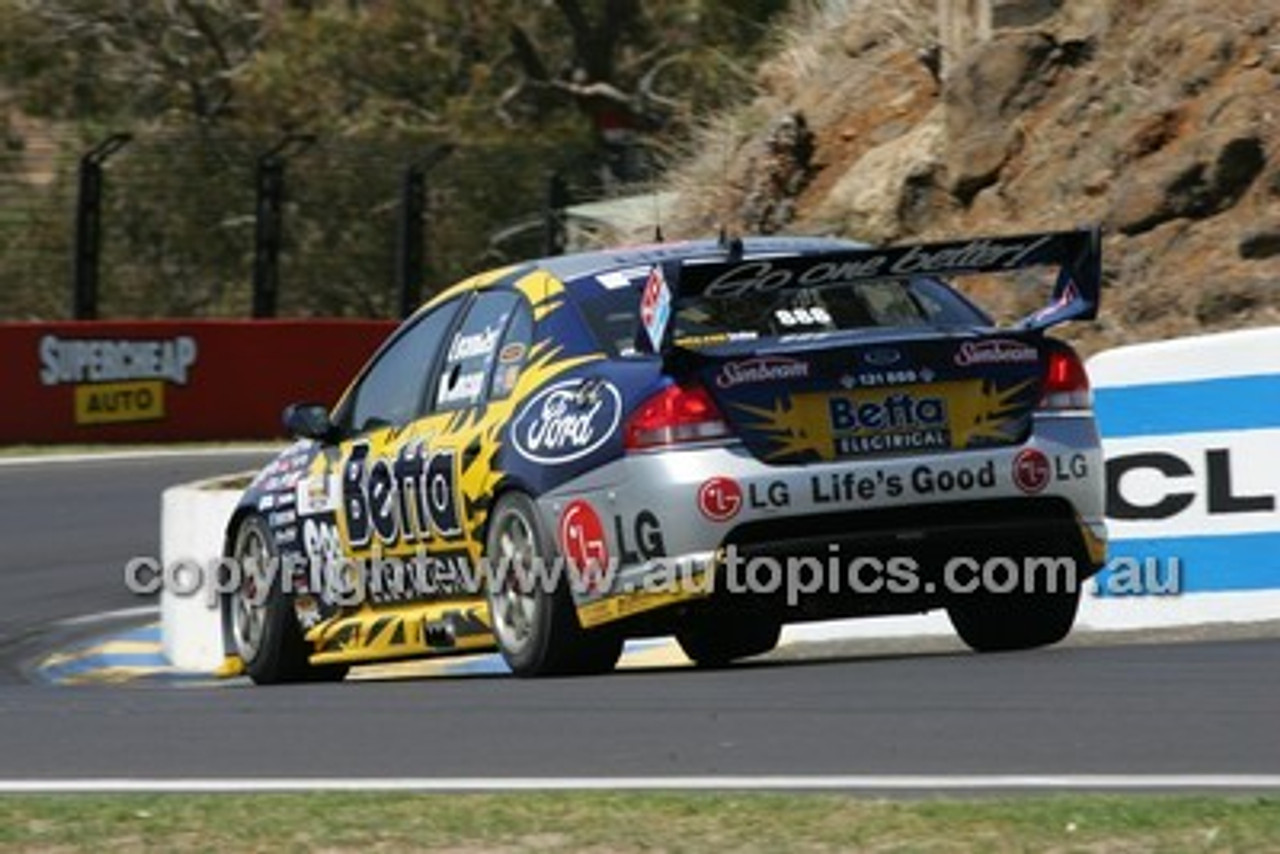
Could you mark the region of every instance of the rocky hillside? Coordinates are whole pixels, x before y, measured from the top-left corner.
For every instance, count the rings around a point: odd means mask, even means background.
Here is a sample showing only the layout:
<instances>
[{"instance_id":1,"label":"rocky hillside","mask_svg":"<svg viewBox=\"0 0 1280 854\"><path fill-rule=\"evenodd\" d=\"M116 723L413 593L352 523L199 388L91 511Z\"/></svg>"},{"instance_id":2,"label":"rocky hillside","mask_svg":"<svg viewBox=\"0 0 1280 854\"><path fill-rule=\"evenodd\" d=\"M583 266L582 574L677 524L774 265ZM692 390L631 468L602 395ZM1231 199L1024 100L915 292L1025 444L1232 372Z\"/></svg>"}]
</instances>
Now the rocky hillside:
<instances>
[{"instance_id":1,"label":"rocky hillside","mask_svg":"<svg viewBox=\"0 0 1280 854\"><path fill-rule=\"evenodd\" d=\"M1280 7L1269 0L1068 0L1060 2L999 2L992 37L952 57L937 48L933 0L828 0L764 68L754 104L709 126L673 182L681 194L680 219L667 230L702 234L722 223L743 231L830 232L880 242L1104 223L1106 286L1101 323L1070 332L1085 349L1206 331L1280 323ZM1042 298L1015 287L988 287L978 296L1007 314L1019 312Z\"/></svg>"}]
</instances>

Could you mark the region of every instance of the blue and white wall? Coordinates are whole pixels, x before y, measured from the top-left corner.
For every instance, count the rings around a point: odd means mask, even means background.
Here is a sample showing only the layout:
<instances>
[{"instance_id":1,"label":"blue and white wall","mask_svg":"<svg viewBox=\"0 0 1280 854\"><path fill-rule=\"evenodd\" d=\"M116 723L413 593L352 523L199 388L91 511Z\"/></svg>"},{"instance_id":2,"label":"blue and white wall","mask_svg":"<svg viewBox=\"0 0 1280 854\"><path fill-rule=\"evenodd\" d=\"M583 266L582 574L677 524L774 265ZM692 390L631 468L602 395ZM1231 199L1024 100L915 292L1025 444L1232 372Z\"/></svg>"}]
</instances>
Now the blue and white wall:
<instances>
[{"instance_id":1,"label":"blue and white wall","mask_svg":"<svg viewBox=\"0 0 1280 854\"><path fill-rule=\"evenodd\" d=\"M1111 568L1098 579L1101 595L1083 609L1080 623L1100 627L1280 618L1280 327L1128 346L1101 353L1088 362L1106 457Z\"/></svg>"}]
</instances>

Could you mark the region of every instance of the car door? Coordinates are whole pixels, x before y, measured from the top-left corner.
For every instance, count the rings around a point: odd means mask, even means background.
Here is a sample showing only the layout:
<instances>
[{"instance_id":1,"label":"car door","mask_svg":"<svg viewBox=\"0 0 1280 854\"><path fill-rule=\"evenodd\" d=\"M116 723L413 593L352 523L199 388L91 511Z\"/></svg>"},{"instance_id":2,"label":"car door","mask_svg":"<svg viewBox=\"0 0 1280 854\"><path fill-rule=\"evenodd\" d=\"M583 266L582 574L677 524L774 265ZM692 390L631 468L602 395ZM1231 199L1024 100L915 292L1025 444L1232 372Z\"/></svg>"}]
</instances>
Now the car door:
<instances>
[{"instance_id":1,"label":"car door","mask_svg":"<svg viewBox=\"0 0 1280 854\"><path fill-rule=\"evenodd\" d=\"M520 296L507 292L483 292L459 300L456 310L432 312L390 345L352 391L347 419L348 435L338 449L341 477L340 531L345 553L362 587L355 593L376 603L455 596L475 586L468 571L478 556L462 492L464 456L479 442L476 426L499 360L499 348Z\"/></svg>"},{"instance_id":2,"label":"car door","mask_svg":"<svg viewBox=\"0 0 1280 854\"><path fill-rule=\"evenodd\" d=\"M450 578L476 564L481 552L480 532L491 491L499 473L495 470L497 431L504 419L501 406L490 406L510 395L527 351L527 335L531 317L521 295L505 290L478 293L450 338L432 395L428 398L425 417L414 429L423 443L428 444L433 468L440 474L431 480L428 500L437 512L432 546L437 562L431 565ZM448 487L454 503L445 507L445 471L449 473ZM513 329L522 331L524 343L511 346ZM451 562L441 567L438 561Z\"/></svg>"},{"instance_id":3,"label":"car door","mask_svg":"<svg viewBox=\"0 0 1280 854\"><path fill-rule=\"evenodd\" d=\"M377 560L405 557L420 538L426 515L418 505L422 495L421 458L402 460L399 455L422 412L438 372L443 345L454 327L467 298L459 296L425 313L388 341L348 391L333 417L340 440L325 449L321 475L337 498L332 530L316 528L304 532L306 552L332 566L336 557L345 563L343 578L334 578L331 570L326 579L331 594L338 593L344 604L397 598L395 584L369 584Z\"/></svg>"}]
</instances>

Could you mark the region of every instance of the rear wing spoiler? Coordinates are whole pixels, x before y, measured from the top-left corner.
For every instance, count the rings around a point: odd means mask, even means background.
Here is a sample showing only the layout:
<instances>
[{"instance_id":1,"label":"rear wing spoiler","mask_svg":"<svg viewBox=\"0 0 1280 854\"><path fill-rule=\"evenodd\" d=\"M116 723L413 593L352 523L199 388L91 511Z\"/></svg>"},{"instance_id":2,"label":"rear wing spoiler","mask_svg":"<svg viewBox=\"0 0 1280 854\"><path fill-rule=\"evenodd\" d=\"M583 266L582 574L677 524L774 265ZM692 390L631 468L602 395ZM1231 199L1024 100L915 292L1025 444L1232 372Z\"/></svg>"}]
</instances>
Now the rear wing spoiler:
<instances>
[{"instance_id":1,"label":"rear wing spoiler","mask_svg":"<svg viewBox=\"0 0 1280 854\"><path fill-rule=\"evenodd\" d=\"M1042 330L1072 320L1092 320L1097 316L1101 287L1101 232L1097 226L1075 230L826 252L741 258L741 243L733 242L722 259L662 262L653 268L642 292L637 347L641 352L662 353L671 348L672 318L678 306L700 298L747 298L791 290L912 276L950 276L1009 272L1032 267L1057 267L1059 272L1048 304L1017 323L1017 329Z\"/></svg>"}]
</instances>

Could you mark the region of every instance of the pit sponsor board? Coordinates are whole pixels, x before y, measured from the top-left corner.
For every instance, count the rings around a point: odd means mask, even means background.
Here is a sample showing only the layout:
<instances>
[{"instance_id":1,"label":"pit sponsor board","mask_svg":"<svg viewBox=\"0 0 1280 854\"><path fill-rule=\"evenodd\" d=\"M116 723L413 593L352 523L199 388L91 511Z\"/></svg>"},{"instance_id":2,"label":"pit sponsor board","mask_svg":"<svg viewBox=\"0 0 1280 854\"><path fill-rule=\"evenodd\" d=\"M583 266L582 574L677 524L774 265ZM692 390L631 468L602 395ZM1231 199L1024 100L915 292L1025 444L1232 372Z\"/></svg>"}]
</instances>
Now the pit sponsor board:
<instances>
[{"instance_id":1,"label":"pit sponsor board","mask_svg":"<svg viewBox=\"0 0 1280 854\"><path fill-rule=\"evenodd\" d=\"M0 425L0 443L133 442L274 438L282 435L280 412L285 405L302 400L333 403L366 358L395 327L392 322L319 320L167 320L163 321L101 321L0 324L0 359L5 365L10 406Z\"/></svg>"},{"instance_id":2,"label":"pit sponsor board","mask_svg":"<svg viewBox=\"0 0 1280 854\"><path fill-rule=\"evenodd\" d=\"M144 422L164 419L166 385L185 386L194 372L198 356L196 340L190 335L150 338L128 337L64 337L47 332L38 341L40 365L39 379L42 386L70 385L73 390L73 421L78 425Z\"/></svg>"}]
</instances>

